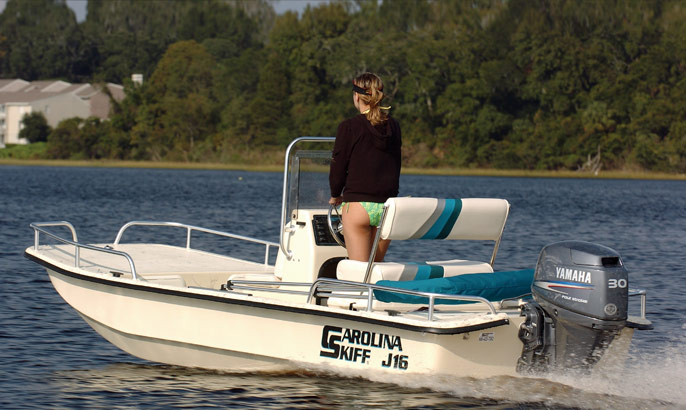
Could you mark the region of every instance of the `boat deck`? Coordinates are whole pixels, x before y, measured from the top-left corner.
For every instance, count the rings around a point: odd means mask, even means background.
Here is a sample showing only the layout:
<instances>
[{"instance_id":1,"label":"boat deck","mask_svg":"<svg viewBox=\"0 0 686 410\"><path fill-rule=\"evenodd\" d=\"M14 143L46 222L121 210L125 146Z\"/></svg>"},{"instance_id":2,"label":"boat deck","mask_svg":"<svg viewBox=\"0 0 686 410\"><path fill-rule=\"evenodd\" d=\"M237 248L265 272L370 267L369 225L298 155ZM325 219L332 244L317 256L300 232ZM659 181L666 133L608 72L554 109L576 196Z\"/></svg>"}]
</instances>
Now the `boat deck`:
<instances>
[{"instance_id":1,"label":"boat deck","mask_svg":"<svg viewBox=\"0 0 686 410\"><path fill-rule=\"evenodd\" d=\"M114 250L124 252L130 256L133 261L138 276L148 280L160 277L168 277L178 276L184 279L186 285L217 289L226 282L229 276L237 274L259 274L272 275L274 271L274 266L244 260L197 250L174 246L158 244L119 244ZM80 269L96 273L117 275L123 277L132 277L130 267L126 258L120 255L95 251L81 248L80 253ZM41 245L39 252L44 259L71 266L75 265L74 246L68 245ZM104 244L93 245L104 249Z\"/></svg>"},{"instance_id":2,"label":"boat deck","mask_svg":"<svg viewBox=\"0 0 686 410\"><path fill-rule=\"evenodd\" d=\"M274 266L190 248L160 244L138 243L126 243L113 246L106 244L77 245L72 243L38 245L38 249L30 248L25 251L49 268L77 273L102 275L110 278L114 286L123 278L128 284L134 271L142 289L149 286L154 289L174 287L189 295L201 295L205 298L240 299L245 303L248 297L252 303L270 305L274 309L303 309L329 312L333 309L359 320L363 317L373 321L393 322L398 326L425 331L430 327L432 332L452 334L500 326L509 323L509 313L497 311L497 307L484 304L444 306L433 308L413 304L385 303L374 300L371 307L366 306L374 285L338 281L317 283L319 287L315 290L303 283L282 282L274 276ZM315 296L311 302L308 297L312 291ZM235 284L242 281L242 285Z\"/></svg>"}]
</instances>

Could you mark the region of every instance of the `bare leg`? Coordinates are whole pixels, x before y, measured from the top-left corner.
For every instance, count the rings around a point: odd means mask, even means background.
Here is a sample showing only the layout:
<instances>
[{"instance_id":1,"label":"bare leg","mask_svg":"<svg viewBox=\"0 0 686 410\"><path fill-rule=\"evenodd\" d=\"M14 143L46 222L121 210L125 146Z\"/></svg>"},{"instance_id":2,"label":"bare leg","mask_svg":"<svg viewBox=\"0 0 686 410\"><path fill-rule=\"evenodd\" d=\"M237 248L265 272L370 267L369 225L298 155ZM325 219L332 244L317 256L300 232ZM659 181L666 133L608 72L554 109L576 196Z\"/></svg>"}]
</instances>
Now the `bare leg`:
<instances>
[{"instance_id":1,"label":"bare leg","mask_svg":"<svg viewBox=\"0 0 686 410\"><path fill-rule=\"evenodd\" d=\"M383 262L386 253L388 249L391 242L390 240L380 239L377 250L374 260L376 262ZM373 245L373 242L377 232L378 227L371 227L372 232L371 239L370 252Z\"/></svg>"},{"instance_id":2,"label":"bare leg","mask_svg":"<svg viewBox=\"0 0 686 410\"><path fill-rule=\"evenodd\" d=\"M345 205L342 214L344 232L349 259L368 262L375 237L378 228L370 226L369 216L364 208L359 203L353 202ZM390 244L391 240L380 240L375 258L376 263L383 261Z\"/></svg>"},{"instance_id":3,"label":"bare leg","mask_svg":"<svg viewBox=\"0 0 686 410\"><path fill-rule=\"evenodd\" d=\"M366 211L359 203L351 202L344 205L342 211L342 219L347 250L349 259L368 262L373 240L372 232L372 228L369 224L369 217Z\"/></svg>"}]
</instances>

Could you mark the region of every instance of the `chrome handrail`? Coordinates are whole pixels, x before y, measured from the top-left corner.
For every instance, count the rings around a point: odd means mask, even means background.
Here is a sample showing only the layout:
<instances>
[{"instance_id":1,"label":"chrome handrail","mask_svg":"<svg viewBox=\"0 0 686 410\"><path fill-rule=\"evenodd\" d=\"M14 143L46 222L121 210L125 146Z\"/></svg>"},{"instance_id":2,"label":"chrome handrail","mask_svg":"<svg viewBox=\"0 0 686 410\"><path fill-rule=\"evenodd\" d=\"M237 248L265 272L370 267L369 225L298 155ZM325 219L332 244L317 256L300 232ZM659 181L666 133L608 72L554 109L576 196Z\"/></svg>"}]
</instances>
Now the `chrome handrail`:
<instances>
[{"instance_id":1,"label":"chrome handrail","mask_svg":"<svg viewBox=\"0 0 686 410\"><path fill-rule=\"evenodd\" d=\"M309 288L312 284L311 283L293 282L267 281L235 280L227 280L226 290L233 291L263 291L277 293L297 295L307 296L310 291L302 290L294 290L282 289L282 287L305 287Z\"/></svg>"},{"instance_id":2,"label":"chrome handrail","mask_svg":"<svg viewBox=\"0 0 686 410\"><path fill-rule=\"evenodd\" d=\"M229 279L227 282L227 287L231 287L234 285L253 285L276 286L281 286L304 287L311 287L313 283L307 282L292 282L270 281L248 280L235 280Z\"/></svg>"},{"instance_id":3,"label":"chrome handrail","mask_svg":"<svg viewBox=\"0 0 686 410\"><path fill-rule=\"evenodd\" d=\"M640 296L640 299L641 319L646 319L646 297L647 293L645 290L639 289L629 289L628 291L628 295L629 297L634 296Z\"/></svg>"},{"instance_id":4,"label":"chrome handrail","mask_svg":"<svg viewBox=\"0 0 686 410\"><path fill-rule=\"evenodd\" d=\"M353 289L358 288L362 288L361 292L367 291L367 312L372 312L372 303L374 298L373 291L377 290L385 291L429 298L428 316L428 320L432 322L434 313L436 299L466 301L478 302L486 304L491 314L496 315L497 313L493 304L483 297L463 295L450 295L428 292L417 291L384 286L374 284L345 281L335 279L321 278L313 283L308 296L307 303L311 303L321 283L322 284L340 284Z\"/></svg>"},{"instance_id":5,"label":"chrome handrail","mask_svg":"<svg viewBox=\"0 0 686 410\"><path fill-rule=\"evenodd\" d=\"M345 281L336 279L321 278L313 283L266 281L234 280L227 281L227 290L259 291L294 294L307 295L306 303L311 304L314 297L323 297L317 291L330 293L326 297L338 297L356 299L367 299L367 312L373 311L373 290L379 290L399 293L429 298L428 320L433 321L436 299L468 301L477 302L486 304L491 314L497 314L495 306L489 301L483 297L463 295L451 295L402 289L365 283ZM310 287L309 292L294 290L279 289L280 286L301 287ZM367 296L359 295L336 294L335 291L344 292L367 292ZM261 287L245 285L263 285ZM278 288L271 288L265 286L274 286Z\"/></svg>"},{"instance_id":6,"label":"chrome handrail","mask_svg":"<svg viewBox=\"0 0 686 410\"><path fill-rule=\"evenodd\" d=\"M383 212L380 221L373 243L365 273L363 283L368 283L370 280L372 271L378 248L379 243L381 238L382 228L385 222L388 212L389 207L387 203L383 207Z\"/></svg>"},{"instance_id":7,"label":"chrome handrail","mask_svg":"<svg viewBox=\"0 0 686 410\"><path fill-rule=\"evenodd\" d=\"M335 141L335 137L321 137L305 136L294 139L289 145L286 150L284 165L284 179L282 195L282 213L281 218L279 243L280 249L289 261L293 255L291 251L286 249L284 241L284 234L293 227L286 228L285 226L287 218L288 218L287 213L288 184L289 166L290 155L293 148L297 143L304 142L331 142Z\"/></svg>"},{"instance_id":8,"label":"chrome handrail","mask_svg":"<svg viewBox=\"0 0 686 410\"><path fill-rule=\"evenodd\" d=\"M76 231L74 227L70 222L66 221L50 221L46 222L36 222L29 225L34 228L36 227L61 226L65 226L70 230L72 235L72 239L74 242L78 242ZM34 229L34 249L38 250L39 238L39 233Z\"/></svg>"},{"instance_id":9,"label":"chrome handrail","mask_svg":"<svg viewBox=\"0 0 686 410\"><path fill-rule=\"evenodd\" d=\"M191 249L191 242L192 232L195 231L207 233L230 238L265 245L265 254L264 265L269 265L269 252L271 247L279 247L277 243L225 232L176 222L152 221L131 221L121 227L113 243L113 247L118 246L125 231L132 226L162 226L183 228L187 230L186 237L186 249Z\"/></svg>"},{"instance_id":10,"label":"chrome handrail","mask_svg":"<svg viewBox=\"0 0 686 410\"><path fill-rule=\"evenodd\" d=\"M108 253L124 257L128 261L133 280L137 280L137 274L133 260L127 253L111 249L97 247L92 245L78 243L76 232L72 224L66 221L58 221L56 222L43 222L31 223L30 226L34 231L35 236L34 241L34 250L38 252L40 243L40 232L58 241L75 247L74 257L75 261L74 263L76 268L80 268L80 249L82 248L100 252ZM49 226L64 226L70 229L73 240L66 239L52 233L42 228Z\"/></svg>"}]
</instances>

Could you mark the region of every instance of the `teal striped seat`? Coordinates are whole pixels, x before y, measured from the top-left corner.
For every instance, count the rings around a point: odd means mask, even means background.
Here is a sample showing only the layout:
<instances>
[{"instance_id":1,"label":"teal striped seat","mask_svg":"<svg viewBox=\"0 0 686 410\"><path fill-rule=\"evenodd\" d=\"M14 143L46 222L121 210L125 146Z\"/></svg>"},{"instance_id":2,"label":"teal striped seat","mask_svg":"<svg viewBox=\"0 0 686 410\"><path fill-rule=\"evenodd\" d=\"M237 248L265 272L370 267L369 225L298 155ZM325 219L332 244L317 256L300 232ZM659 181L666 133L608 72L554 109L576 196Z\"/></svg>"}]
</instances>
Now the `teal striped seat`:
<instances>
[{"instance_id":1,"label":"teal striped seat","mask_svg":"<svg viewBox=\"0 0 686 410\"><path fill-rule=\"evenodd\" d=\"M390 198L386 203L387 212L381 226L381 238L395 240L421 239L476 240L486 240L499 241L503 231L509 212L509 202L503 199L482 198L448 199L424 198L409 198Z\"/></svg>"},{"instance_id":2,"label":"teal striped seat","mask_svg":"<svg viewBox=\"0 0 686 410\"><path fill-rule=\"evenodd\" d=\"M508 201L502 199L484 198L446 199L405 197L407 198L390 198L385 204L381 223L375 239L369 262L364 262L345 260L338 264L337 277L342 280L376 283L380 280L413 280L420 278L450 277L467 273L478 273L493 272L492 268L510 208ZM372 263L379 239L400 240L418 239L423 240L476 240L491 241L495 243L490 262L455 259L443 261L429 261L418 263L402 263L390 262Z\"/></svg>"}]
</instances>

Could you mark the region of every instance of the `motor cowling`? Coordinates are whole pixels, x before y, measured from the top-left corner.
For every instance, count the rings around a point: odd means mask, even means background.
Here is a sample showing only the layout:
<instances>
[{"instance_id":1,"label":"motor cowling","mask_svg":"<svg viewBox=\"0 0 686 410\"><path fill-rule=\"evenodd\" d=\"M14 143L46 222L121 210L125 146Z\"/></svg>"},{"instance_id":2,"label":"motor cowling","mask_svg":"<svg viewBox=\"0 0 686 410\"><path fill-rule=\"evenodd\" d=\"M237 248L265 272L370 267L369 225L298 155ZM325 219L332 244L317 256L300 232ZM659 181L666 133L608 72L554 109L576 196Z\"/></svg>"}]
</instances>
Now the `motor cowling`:
<instances>
[{"instance_id":1,"label":"motor cowling","mask_svg":"<svg viewBox=\"0 0 686 410\"><path fill-rule=\"evenodd\" d=\"M588 368L597 362L606 348L626 324L628 313L628 273L623 265L620 255L613 249L597 244L580 241L564 241L545 246L540 254L536 268L532 288L533 302L522 310L522 315L528 316L520 331L520 338L524 343L524 349L520 364L520 370L529 369L538 370L552 367L577 368Z\"/></svg>"}]
</instances>

